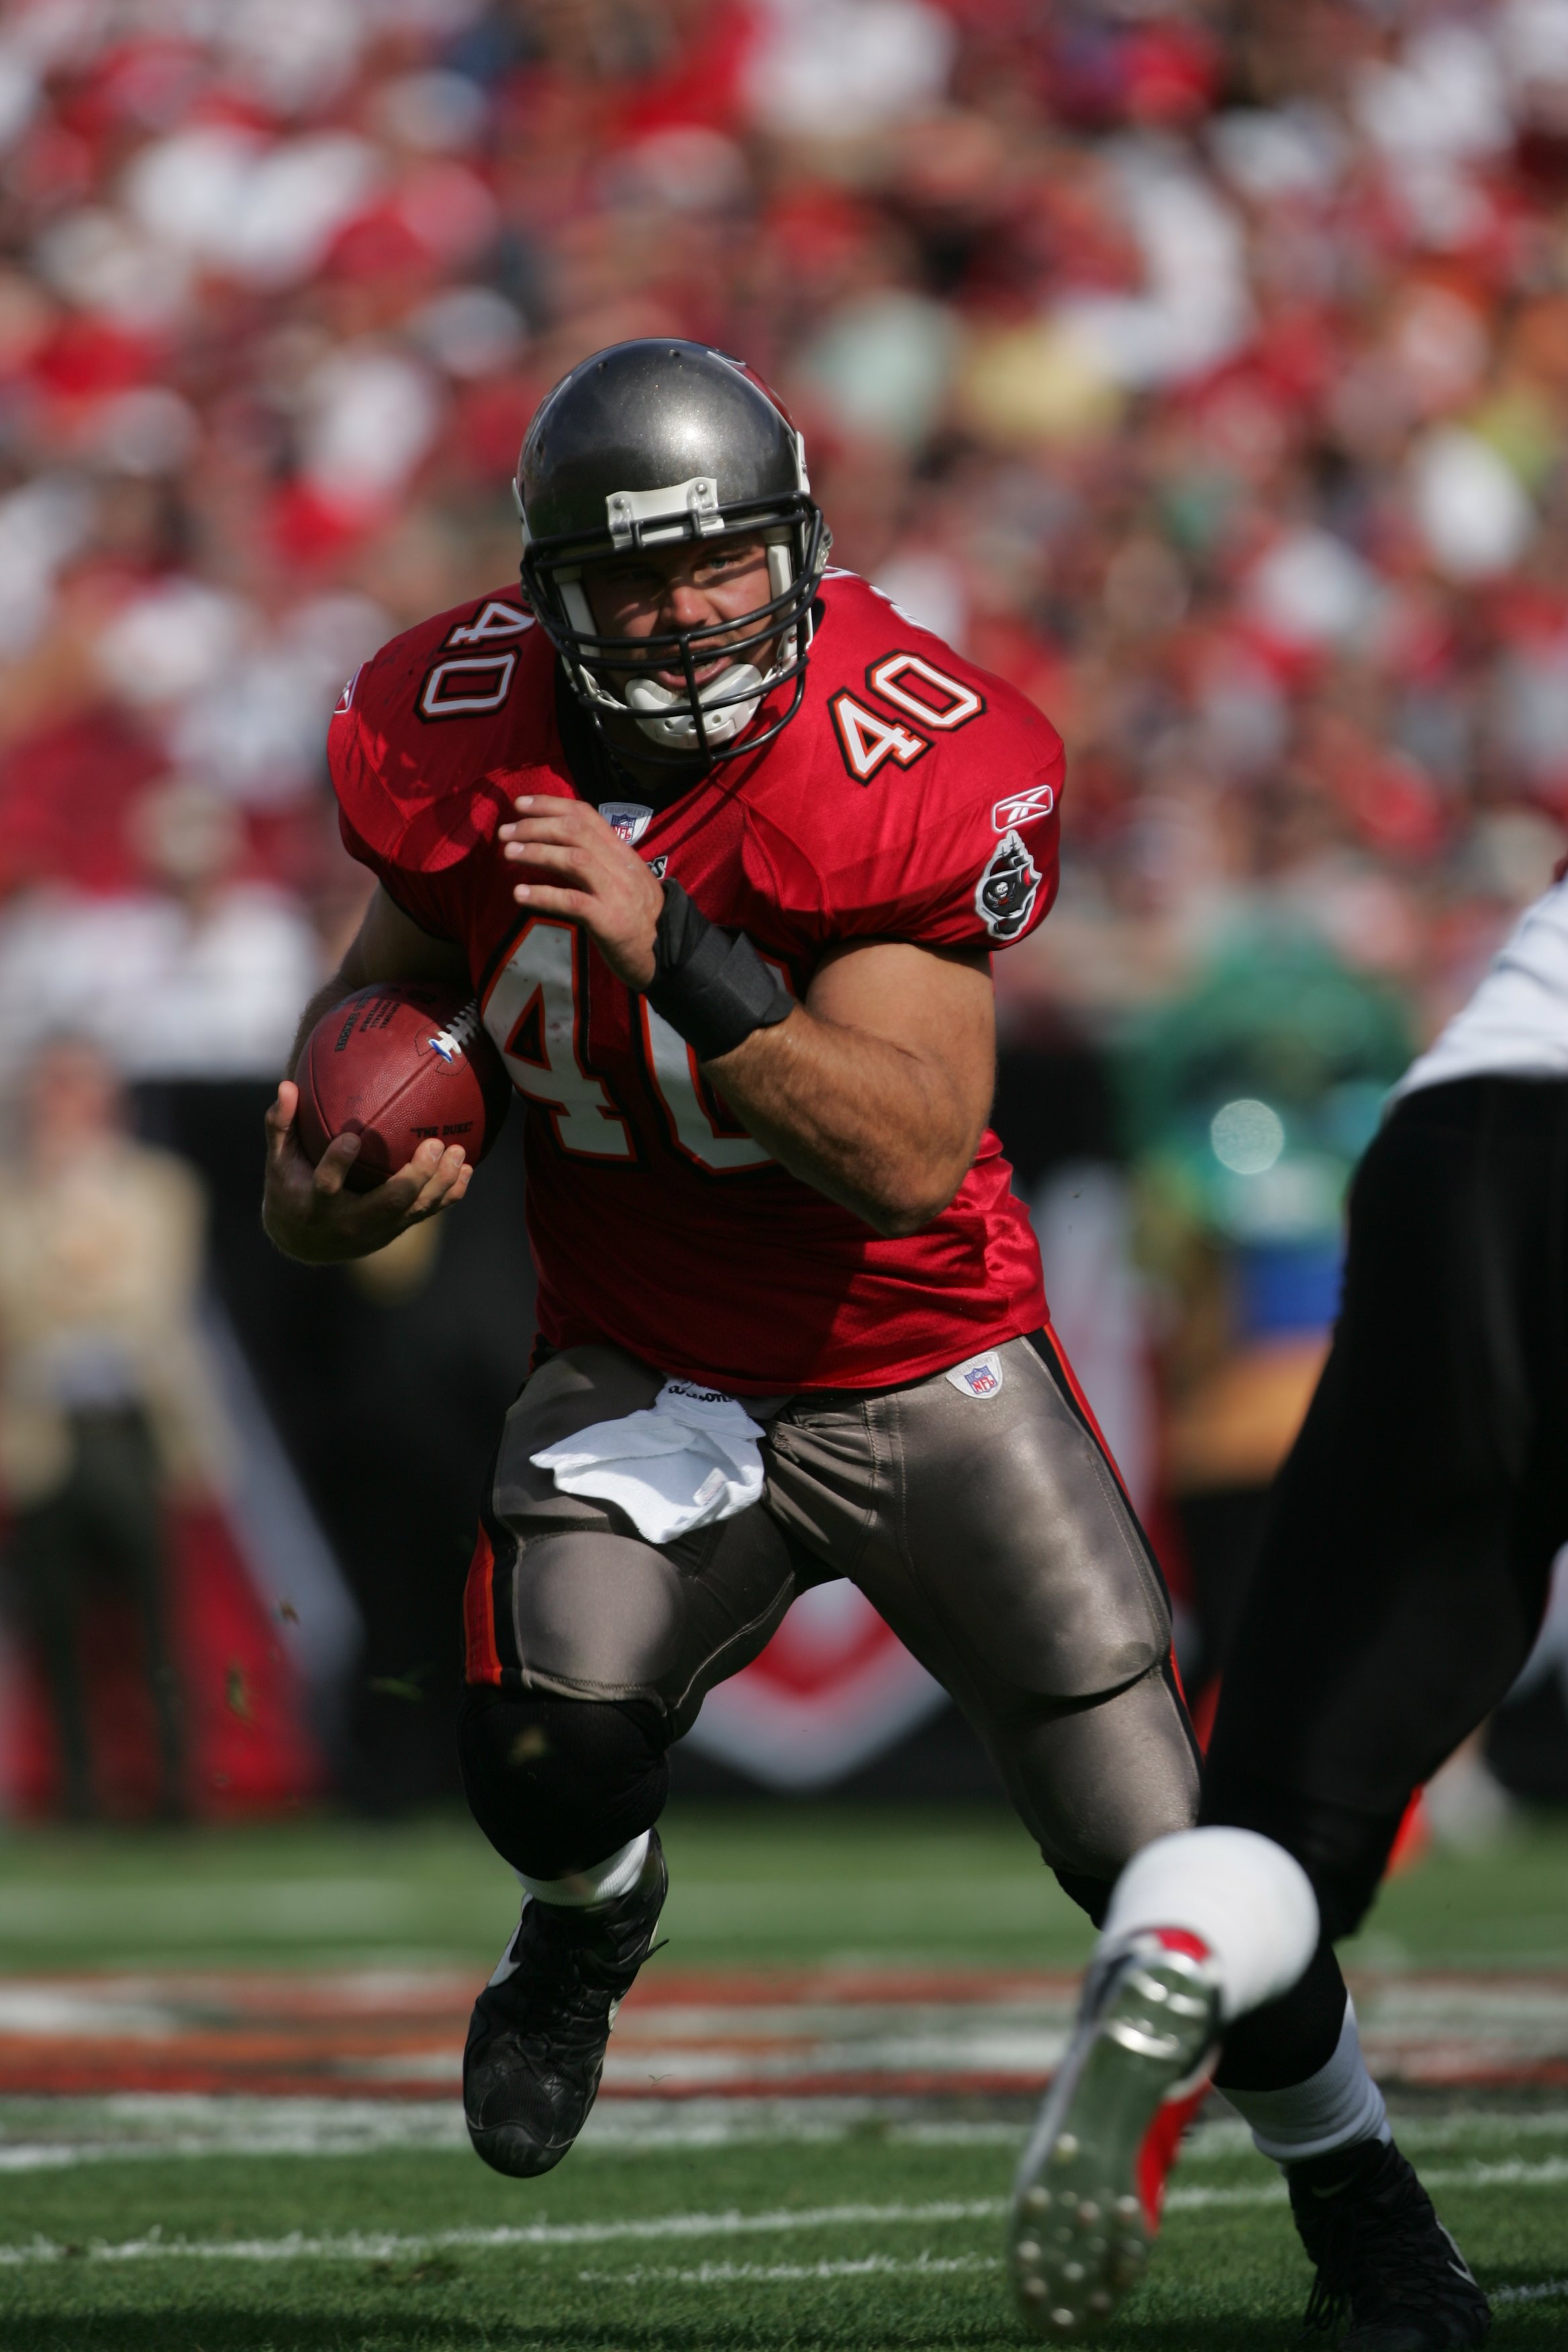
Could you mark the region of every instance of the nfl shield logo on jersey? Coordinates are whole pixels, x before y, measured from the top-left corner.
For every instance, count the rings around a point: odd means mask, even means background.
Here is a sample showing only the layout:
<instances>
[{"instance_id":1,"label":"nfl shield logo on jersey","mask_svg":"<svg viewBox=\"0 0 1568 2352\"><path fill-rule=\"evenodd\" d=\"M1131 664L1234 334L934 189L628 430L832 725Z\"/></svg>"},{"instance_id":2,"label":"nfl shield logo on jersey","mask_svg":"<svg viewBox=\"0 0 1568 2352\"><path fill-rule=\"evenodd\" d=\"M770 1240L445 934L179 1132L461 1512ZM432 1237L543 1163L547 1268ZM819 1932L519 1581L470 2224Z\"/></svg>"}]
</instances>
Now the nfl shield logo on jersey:
<instances>
[{"instance_id":1,"label":"nfl shield logo on jersey","mask_svg":"<svg viewBox=\"0 0 1568 2352\"><path fill-rule=\"evenodd\" d=\"M1003 1370L996 1351L992 1350L952 1369L945 1374L946 1381L961 1392L979 1398L987 1398L999 1392L1003 1385Z\"/></svg>"},{"instance_id":2,"label":"nfl shield logo on jersey","mask_svg":"<svg viewBox=\"0 0 1568 2352\"><path fill-rule=\"evenodd\" d=\"M647 830L654 813L650 805L616 802L605 802L600 804L600 814L619 837L629 845L636 845Z\"/></svg>"}]
</instances>

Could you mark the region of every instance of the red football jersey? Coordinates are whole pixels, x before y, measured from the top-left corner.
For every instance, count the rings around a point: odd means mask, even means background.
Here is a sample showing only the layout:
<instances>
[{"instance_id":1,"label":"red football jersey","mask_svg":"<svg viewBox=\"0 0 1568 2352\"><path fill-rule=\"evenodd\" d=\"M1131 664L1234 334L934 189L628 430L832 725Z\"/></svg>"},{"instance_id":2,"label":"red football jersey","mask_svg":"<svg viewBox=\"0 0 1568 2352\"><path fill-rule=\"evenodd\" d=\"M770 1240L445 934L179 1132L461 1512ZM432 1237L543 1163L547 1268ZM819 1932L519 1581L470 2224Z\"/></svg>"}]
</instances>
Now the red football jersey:
<instances>
[{"instance_id":1,"label":"red football jersey","mask_svg":"<svg viewBox=\"0 0 1568 2352\"><path fill-rule=\"evenodd\" d=\"M597 776L547 638L510 591L479 599L403 634L363 667L346 691L330 731L330 759L345 843L417 925L463 947L490 1033L527 1106L528 1213L543 1337L557 1347L606 1339L659 1370L745 1394L883 1385L937 1370L1042 1324L1046 1311L1037 1246L995 1137L988 1132L956 1198L924 1231L889 1240L773 1161L702 1076L685 1041L611 971L577 926L519 908L494 836L521 791L588 798L716 924L743 929L799 995L829 945L856 940L1005 946L1041 920L1056 892L1062 745L1045 718L1016 690L956 655L853 574L826 577L801 710L769 746L720 764L660 808Z\"/></svg>"}]
</instances>

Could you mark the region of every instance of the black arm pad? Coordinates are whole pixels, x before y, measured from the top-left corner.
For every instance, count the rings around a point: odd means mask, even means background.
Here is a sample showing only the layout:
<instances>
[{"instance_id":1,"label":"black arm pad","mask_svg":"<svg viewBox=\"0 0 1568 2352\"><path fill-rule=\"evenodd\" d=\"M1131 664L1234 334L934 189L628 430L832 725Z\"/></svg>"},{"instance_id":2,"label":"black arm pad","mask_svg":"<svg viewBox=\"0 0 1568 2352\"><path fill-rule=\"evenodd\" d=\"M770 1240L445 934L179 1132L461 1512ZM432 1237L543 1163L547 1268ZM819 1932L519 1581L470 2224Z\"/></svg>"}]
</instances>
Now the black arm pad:
<instances>
[{"instance_id":1,"label":"black arm pad","mask_svg":"<svg viewBox=\"0 0 1568 2352\"><path fill-rule=\"evenodd\" d=\"M709 921L676 882L667 877L656 939L656 972L647 993L648 1003L696 1051L700 1061L710 1061L732 1050L758 1027L782 1023L793 1009L794 1000L743 932L731 932Z\"/></svg>"}]
</instances>

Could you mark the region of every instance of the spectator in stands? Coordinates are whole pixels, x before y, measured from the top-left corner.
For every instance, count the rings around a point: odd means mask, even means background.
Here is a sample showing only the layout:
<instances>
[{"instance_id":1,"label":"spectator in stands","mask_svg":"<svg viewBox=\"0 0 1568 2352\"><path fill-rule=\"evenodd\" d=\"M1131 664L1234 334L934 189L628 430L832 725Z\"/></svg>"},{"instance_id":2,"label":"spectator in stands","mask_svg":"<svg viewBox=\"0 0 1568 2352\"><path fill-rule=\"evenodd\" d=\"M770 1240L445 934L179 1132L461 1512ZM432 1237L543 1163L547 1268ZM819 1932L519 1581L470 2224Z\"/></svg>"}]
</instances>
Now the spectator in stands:
<instances>
[{"instance_id":1,"label":"spectator in stands","mask_svg":"<svg viewBox=\"0 0 1568 2352\"><path fill-rule=\"evenodd\" d=\"M96 1045L61 1036L37 1050L19 1088L15 1141L0 1176L0 1477L12 1517L5 1565L47 1680L58 1729L64 1810L79 1821L99 1811L81 1639L85 1619L103 1593L118 1593L134 1611L156 1725L163 1814L176 1818L186 1811L184 1738L163 1505L169 1489L210 1487L223 1477L226 1438L195 1319L205 1208L196 1180L179 1160L139 1144L123 1132L120 1083Z\"/></svg>"}]
</instances>

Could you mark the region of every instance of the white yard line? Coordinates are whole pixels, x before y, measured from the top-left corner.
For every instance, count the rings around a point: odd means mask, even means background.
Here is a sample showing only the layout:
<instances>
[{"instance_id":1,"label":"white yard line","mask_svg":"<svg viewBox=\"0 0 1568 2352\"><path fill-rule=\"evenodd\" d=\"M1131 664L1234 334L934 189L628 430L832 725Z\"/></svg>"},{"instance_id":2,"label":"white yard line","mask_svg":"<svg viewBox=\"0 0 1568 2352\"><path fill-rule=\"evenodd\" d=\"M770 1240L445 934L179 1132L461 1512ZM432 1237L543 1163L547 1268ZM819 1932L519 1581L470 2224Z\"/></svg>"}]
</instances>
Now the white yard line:
<instances>
[{"instance_id":1,"label":"white yard line","mask_svg":"<svg viewBox=\"0 0 1568 2352\"><path fill-rule=\"evenodd\" d=\"M279 2238L191 2241L164 2238L159 2230L139 2239L75 2247L40 2236L25 2244L0 2245L0 2267L20 2267L79 2258L105 2263L171 2259L252 2262L388 2260L438 2250L552 2249L614 2242L788 2233L839 2227L994 2221L1005 2210L1005 2200L989 2198L888 2204L849 2203L809 2209L766 2211L677 2214L621 2221L452 2229L418 2233L347 2233L312 2238L298 2231ZM1568 2158L1471 2164L1433 2169L1425 2177L1433 2188L1556 2187L1568 2180ZM1265 2206L1285 2201L1283 2184L1273 2181L1228 2187L1176 2188L1166 2200L1170 2211Z\"/></svg>"},{"instance_id":2,"label":"white yard line","mask_svg":"<svg viewBox=\"0 0 1568 2352\"><path fill-rule=\"evenodd\" d=\"M801 2282L874 2275L914 2276L994 2270L1002 2267L998 2257L979 2254L940 2258L924 2252L911 2259L880 2256L804 2264L707 2263L696 2267L637 2266L621 2272L584 2269L576 2274L581 2284L624 2285L652 2284L713 2285L738 2283ZM1568 2299L1568 2277L1535 2284L1506 2285L1488 2290L1494 2305Z\"/></svg>"},{"instance_id":3,"label":"white yard line","mask_svg":"<svg viewBox=\"0 0 1568 2352\"><path fill-rule=\"evenodd\" d=\"M863 2258L801 2264L708 2263L693 2268L638 2266L623 2272L585 2270L576 2273L584 2284L632 2284L653 2283L708 2285L749 2282L795 2282L876 2275L925 2275L992 2270L1000 2267L999 2257L976 2254L942 2258L925 2252L910 2260L877 2255Z\"/></svg>"},{"instance_id":4,"label":"white yard line","mask_svg":"<svg viewBox=\"0 0 1568 2352\"><path fill-rule=\"evenodd\" d=\"M1498 2287L1489 2290L1489 2299L1495 2304L1526 2303L1568 2298L1568 2277L1533 2284Z\"/></svg>"},{"instance_id":5,"label":"white yard line","mask_svg":"<svg viewBox=\"0 0 1568 2352\"><path fill-rule=\"evenodd\" d=\"M1568 2158L1551 2158L1531 2162L1511 2159L1489 2163L1479 2160L1455 2166L1423 2168L1421 2179L1427 2189L1479 2189L1500 2187L1551 2188L1568 2182ZM1261 2206L1287 2201L1287 2189L1280 2179L1229 2187L1178 2186L1170 2190L1165 2200L1166 2211L1196 2210L1213 2208Z\"/></svg>"},{"instance_id":6,"label":"white yard line","mask_svg":"<svg viewBox=\"0 0 1568 2352\"><path fill-rule=\"evenodd\" d=\"M342 2157L403 2150L468 2152L468 2137L459 2102L198 2093L125 2093L104 2097L0 2097L0 2176L100 2164L231 2156L284 2158ZM604 2157L737 2147L836 2144L869 2124L881 2126L889 2146L1016 2148L1026 2136L1026 2122L932 2115L917 2097L868 2095L604 2099L590 2116L581 2152ZM1398 2142L1413 2157L1481 2159L1487 2147L1568 2137L1568 2107L1528 2111L1475 2109L1445 2116L1401 2118ZM1192 2175L1215 2163L1251 2156L1250 2132L1237 2119L1221 2117L1199 2126L1182 2153L1175 2207L1193 2200Z\"/></svg>"},{"instance_id":7,"label":"white yard line","mask_svg":"<svg viewBox=\"0 0 1568 2352\"><path fill-rule=\"evenodd\" d=\"M70 2259L111 2263L168 2258L271 2262L312 2259L353 2261L385 2260L437 2250L551 2249L611 2242L793 2232L820 2228L994 2220L1005 2210L1003 2199L876 2204L853 2203L794 2210L679 2214L623 2221L448 2229L415 2234L352 2232L311 2238L297 2231L277 2239L187 2241L165 2238L156 2230L141 2239L72 2246L39 2236L24 2245L0 2245L0 2266L16 2267Z\"/></svg>"}]
</instances>

